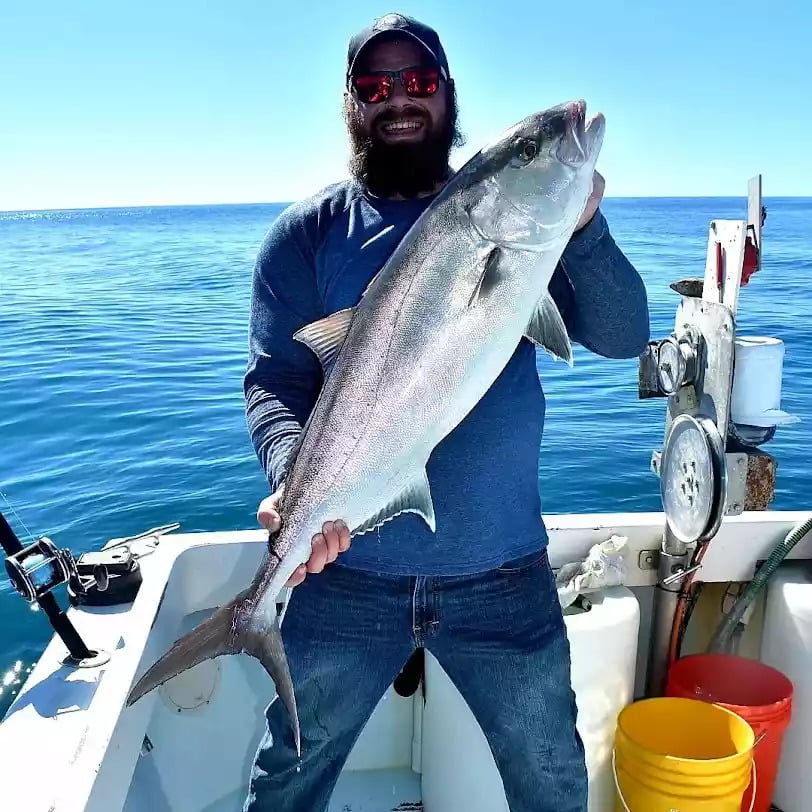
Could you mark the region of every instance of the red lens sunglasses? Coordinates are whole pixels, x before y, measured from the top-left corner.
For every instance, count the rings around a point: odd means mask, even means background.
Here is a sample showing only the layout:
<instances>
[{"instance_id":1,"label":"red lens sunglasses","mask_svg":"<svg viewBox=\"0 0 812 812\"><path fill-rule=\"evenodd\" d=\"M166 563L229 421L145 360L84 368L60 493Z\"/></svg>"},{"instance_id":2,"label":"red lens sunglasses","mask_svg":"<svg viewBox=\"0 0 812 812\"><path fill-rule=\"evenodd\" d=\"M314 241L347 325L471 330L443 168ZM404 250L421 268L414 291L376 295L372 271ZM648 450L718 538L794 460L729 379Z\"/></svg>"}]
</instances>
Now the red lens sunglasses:
<instances>
[{"instance_id":1,"label":"red lens sunglasses","mask_svg":"<svg viewBox=\"0 0 812 812\"><path fill-rule=\"evenodd\" d=\"M390 97L396 80L400 80L408 96L414 98L425 98L433 95L438 91L441 74L440 67L416 67L395 71L380 71L356 75L351 80L353 89L360 101L369 104L381 103Z\"/></svg>"}]
</instances>

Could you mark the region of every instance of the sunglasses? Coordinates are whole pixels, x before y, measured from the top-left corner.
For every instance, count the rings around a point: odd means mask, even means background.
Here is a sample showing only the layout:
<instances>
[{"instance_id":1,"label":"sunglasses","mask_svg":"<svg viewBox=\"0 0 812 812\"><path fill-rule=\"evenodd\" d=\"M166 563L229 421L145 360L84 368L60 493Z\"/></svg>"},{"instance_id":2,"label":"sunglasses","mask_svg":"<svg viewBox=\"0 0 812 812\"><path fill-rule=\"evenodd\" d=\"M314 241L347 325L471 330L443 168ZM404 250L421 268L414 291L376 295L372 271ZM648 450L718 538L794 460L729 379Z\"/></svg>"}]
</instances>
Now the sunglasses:
<instances>
[{"instance_id":1,"label":"sunglasses","mask_svg":"<svg viewBox=\"0 0 812 812\"><path fill-rule=\"evenodd\" d=\"M438 91L441 74L440 67L416 67L395 71L377 71L353 76L351 80L352 86L357 96L362 103L373 104L383 102L390 97L396 80L400 80L408 96L412 98L426 98L434 95Z\"/></svg>"}]
</instances>

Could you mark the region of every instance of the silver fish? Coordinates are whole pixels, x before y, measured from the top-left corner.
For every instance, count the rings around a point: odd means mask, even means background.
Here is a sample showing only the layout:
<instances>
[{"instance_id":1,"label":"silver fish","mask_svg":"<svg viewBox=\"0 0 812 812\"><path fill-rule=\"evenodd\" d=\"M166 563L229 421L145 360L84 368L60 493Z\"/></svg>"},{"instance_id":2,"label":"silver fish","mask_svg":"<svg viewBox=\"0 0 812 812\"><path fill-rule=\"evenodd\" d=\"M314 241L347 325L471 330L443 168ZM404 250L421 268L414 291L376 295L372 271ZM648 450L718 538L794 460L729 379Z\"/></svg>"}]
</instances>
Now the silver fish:
<instances>
[{"instance_id":1,"label":"silver fish","mask_svg":"<svg viewBox=\"0 0 812 812\"><path fill-rule=\"evenodd\" d=\"M312 537L327 520L343 519L356 537L405 512L415 512L435 531L435 516L425 466L434 448L465 418L506 366L523 336L572 364L572 348L560 314L547 290L550 279L586 205L605 127L601 113L586 121L586 105L578 100L528 116L471 158L454 176L408 232L356 305L300 329L294 337L309 346L322 362L326 378L320 396L289 457L282 507L282 528L272 540L252 584L179 641L145 673L129 693L128 705L174 676L209 657L244 652L258 658L271 676L291 721L297 752L301 752L299 724L293 687L278 623L277 597L293 571L310 557Z\"/></svg>"}]
</instances>

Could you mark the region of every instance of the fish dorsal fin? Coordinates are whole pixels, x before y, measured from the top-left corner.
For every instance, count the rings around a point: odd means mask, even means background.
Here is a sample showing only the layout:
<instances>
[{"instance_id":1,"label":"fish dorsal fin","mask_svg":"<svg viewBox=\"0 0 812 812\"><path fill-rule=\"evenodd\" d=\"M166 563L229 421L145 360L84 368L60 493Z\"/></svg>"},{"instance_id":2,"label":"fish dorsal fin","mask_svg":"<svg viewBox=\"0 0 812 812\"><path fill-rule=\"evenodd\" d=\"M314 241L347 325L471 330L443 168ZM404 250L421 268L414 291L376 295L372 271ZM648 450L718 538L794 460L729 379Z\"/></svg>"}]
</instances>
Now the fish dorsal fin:
<instances>
[{"instance_id":1,"label":"fish dorsal fin","mask_svg":"<svg viewBox=\"0 0 812 812\"><path fill-rule=\"evenodd\" d=\"M478 280L469 301L469 307L486 297L498 284L503 278L499 268L499 261L502 255L502 250L499 246L489 243L482 255Z\"/></svg>"},{"instance_id":2,"label":"fish dorsal fin","mask_svg":"<svg viewBox=\"0 0 812 812\"><path fill-rule=\"evenodd\" d=\"M320 360L326 378L329 373L350 328L355 312L355 307L338 311L325 318L309 324L294 333L293 338L308 346Z\"/></svg>"},{"instance_id":3,"label":"fish dorsal fin","mask_svg":"<svg viewBox=\"0 0 812 812\"><path fill-rule=\"evenodd\" d=\"M352 530L352 535L361 534L375 529L387 521L403 513L409 512L416 513L424 519L433 533L436 529L436 522L429 482L424 468L419 473L395 499L364 521Z\"/></svg>"},{"instance_id":4,"label":"fish dorsal fin","mask_svg":"<svg viewBox=\"0 0 812 812\"><path fill-rule=\"evenodd\" d=\"M550 293L546 292L540 301L532 317L525 332L525 336L539 346L543 348L556 358L564 360L571 366L573 365L573 354L571 342L565 325L558 309Z\"/></svg>"}]
</instances>

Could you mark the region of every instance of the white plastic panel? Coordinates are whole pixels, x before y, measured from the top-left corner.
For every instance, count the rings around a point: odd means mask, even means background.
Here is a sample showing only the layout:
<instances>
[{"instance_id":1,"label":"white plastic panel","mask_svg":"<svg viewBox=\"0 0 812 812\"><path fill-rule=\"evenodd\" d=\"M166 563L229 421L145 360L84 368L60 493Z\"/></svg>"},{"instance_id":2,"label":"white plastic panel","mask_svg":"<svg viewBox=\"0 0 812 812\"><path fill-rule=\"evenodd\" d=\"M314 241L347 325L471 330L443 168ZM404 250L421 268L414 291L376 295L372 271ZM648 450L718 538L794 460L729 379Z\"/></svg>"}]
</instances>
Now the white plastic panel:
<instances>
[{"instance_id":1,"label":"white plastic panel","mask_svg":"<svg viewBox=\"0 0 812 812\"><path fill-rule=\"evenodd\" d=\"M794 685L794 692L791 722L784 735L782 751L773 797L774 803L784 812L809 812L812 795L812 772L809 759L809 740L812 729L812 572L809 564L789 564L779 569L768 584L760 660L784 673Z\"/></svg>"}]
</instances>

